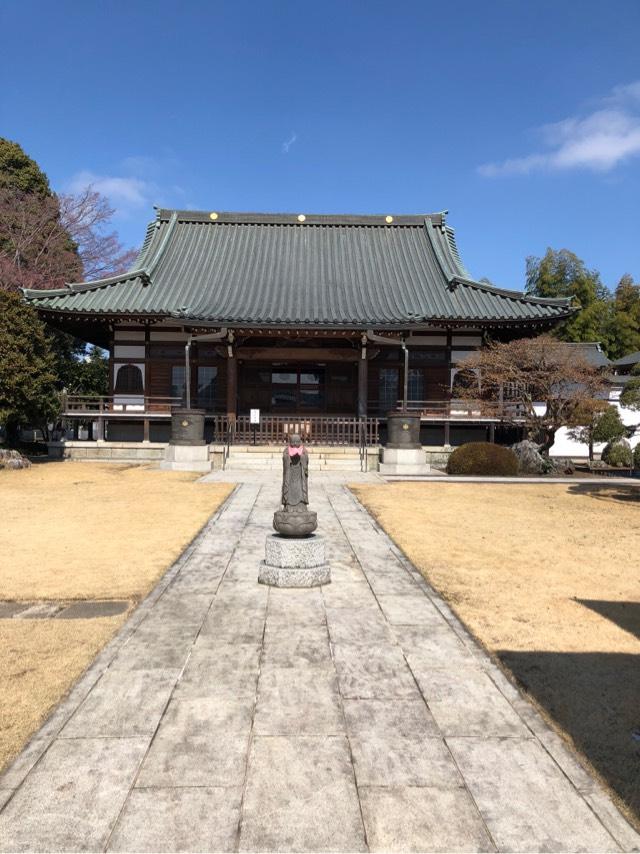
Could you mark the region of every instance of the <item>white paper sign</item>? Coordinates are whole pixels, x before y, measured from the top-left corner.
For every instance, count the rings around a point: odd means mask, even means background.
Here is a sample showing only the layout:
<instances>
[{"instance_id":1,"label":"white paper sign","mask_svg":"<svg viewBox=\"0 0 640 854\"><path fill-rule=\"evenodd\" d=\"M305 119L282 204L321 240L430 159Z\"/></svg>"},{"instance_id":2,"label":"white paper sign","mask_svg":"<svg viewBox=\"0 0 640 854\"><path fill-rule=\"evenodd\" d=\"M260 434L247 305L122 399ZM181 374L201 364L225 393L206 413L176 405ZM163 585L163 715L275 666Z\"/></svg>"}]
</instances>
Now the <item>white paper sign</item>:
<instances>
[{"instance_id":1,"label":"white paper sign","mask_svg":"<svg viewBox=\"0 0 640 854\"><path fill-rule=\"evenodd\" d=\"M250 424L260 424L260 409L250 409Z\"/></svg>"}]
</instances>

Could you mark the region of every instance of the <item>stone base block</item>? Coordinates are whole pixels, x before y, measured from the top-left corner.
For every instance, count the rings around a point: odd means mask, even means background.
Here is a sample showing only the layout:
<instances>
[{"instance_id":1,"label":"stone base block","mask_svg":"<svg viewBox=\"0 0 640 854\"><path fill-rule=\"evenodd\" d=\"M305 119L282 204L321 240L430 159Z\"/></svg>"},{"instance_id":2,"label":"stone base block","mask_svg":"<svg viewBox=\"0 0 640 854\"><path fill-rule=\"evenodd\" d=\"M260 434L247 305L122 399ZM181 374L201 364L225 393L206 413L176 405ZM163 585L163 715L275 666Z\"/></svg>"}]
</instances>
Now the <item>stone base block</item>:
<instances>
[{"instance_id":1,"label":"stone base block","mask_svg":"<svg viewBox=\"0 0 640 854\"><path fill-rule=\"evenodd\" d=\"M166 447L164 459L160 464L160 468L164 470L169 470L203 472L211 472L211 463L209 457L209 449L208 445L170 445Z\"/></svg>"},{"instance_id":2,"label":"stone base block","mask_svg":"<svg viewBox=\"0 0 640 854\"><path fill-rule=\"evenodd\" d=\"M265 559L260 566L258 579L260 583L278 587L312 587L330 583L331 579L330 565L326 562L324 537L317 535L296 539L273 534L267 537L265 547Z\"/></svg>"},{"instance_id":3,"label":"stone base block","mask_svg":"<svg viewBox=\"0 0 640 854\"><path fill-rule=\"evenodd\" d=\"M273 567L292 568L312 568L326 564L325 549L325 539L320 535L313 535L298 539L282 537L276 534L267 536L265 548L265 563Z\"/></svg>"},{"instance_id":4,"label":"stone base block","mask_svg":"<svg viewBox=\"0 0 640 854\"><path fill-rule=\"evenodd\" d=\"M306 588L329 584L331 580L331 571L328 563L318 566L306 568L300 567L278 567L262 562L260 566L258 579L259 583L285 588Z\"/></svg>"},{"instance_id":5,"label":"stone base block","mask_svg":"<svg viewBox=\"0 0 640 854\"><path fill-rule=\"evenodd\" d=\"M382 449L382 459L379 466L379 472L382 474L395 475L421 475L430 473L430 466L426 461L426 452L421 448L390 448L386 447Z\"/></svg>"}]
</instances>

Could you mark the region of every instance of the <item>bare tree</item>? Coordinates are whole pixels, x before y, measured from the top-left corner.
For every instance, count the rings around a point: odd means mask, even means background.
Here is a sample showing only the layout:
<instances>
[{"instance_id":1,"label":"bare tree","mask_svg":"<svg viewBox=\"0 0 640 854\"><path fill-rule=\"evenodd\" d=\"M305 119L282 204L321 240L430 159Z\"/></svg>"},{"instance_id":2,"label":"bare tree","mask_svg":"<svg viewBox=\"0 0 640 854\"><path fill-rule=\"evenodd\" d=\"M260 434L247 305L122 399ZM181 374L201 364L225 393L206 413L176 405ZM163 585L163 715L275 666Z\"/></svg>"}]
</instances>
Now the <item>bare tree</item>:
<instances>
[{"instance_id":1,"label":"bare tree","mask_svg":"<svg viewBox=\"0 0 640 854\"><path fill-rule=\"evenodd\" d=\"M601 398L606 382L601 371L587 362L575 348L548 335L543 335L535 338L515 340L507 343L493 343L467 357L461 364L462 371L476 373L478 383L461 383L457 393L462 399L481 401L485 413L525 428L530 439L541 443L541 453L547 454L554 441L556 431L562 426L573 427L583 423L587 413L592 413L593 401Z\"/></svg>"},{"instance_id":2,"label":"bare tree","mask_svg":"<svg viewBox=\"0 0 640 854\"><path fill-rule=\"evenodd\" d=\"M79 278L82 274L82 264L75 250L74 245L60 220L58 204L55 196L42 196L4 187L0 192L0 289L11 291L21 287L44 288L60 287L67 281Z\"/></svg>"},{"instance_id":3,"label":"bare tree","mask_svg":"<svg viewBox=\"0 0 640 854\"><path fill-rule=\"evenodd\" d=\"M107 198L90 186L76 194L62 194L58 196L61 223L76 244L78 254L83 264L85 280L91 280L117 274L129 270L137 254L135 249L124 249L115 231L106 230L114 214L114 210L110 205Z\"/></svg>"}]
</instances>

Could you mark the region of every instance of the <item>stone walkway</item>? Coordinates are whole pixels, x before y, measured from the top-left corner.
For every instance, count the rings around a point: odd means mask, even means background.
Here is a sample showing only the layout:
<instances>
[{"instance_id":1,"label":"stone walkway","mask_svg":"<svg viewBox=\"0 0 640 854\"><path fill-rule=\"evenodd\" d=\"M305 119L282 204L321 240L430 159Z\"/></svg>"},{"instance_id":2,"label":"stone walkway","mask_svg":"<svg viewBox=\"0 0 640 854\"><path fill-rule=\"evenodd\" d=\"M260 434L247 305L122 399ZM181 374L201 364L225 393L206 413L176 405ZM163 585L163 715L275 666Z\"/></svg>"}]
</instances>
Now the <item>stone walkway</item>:
<instances>
[{"instance_id":1,"label":"stone walkway","mask_svg":"<svg viewBox=\"0 0 640 854\"><path fill-rule=\"evenodd\" d=\"M259 587L255 578L279 492L276 476L249 475L95 663L0 782L0 846L1 850L216 851L601 851L640 850L640 840L596 782L580 767L549 728L478 647L440 599L401 556L335 475L314 476L312 495L329 547L334 583L321 589L294 591Z\"/></svg>"}]
</instances>

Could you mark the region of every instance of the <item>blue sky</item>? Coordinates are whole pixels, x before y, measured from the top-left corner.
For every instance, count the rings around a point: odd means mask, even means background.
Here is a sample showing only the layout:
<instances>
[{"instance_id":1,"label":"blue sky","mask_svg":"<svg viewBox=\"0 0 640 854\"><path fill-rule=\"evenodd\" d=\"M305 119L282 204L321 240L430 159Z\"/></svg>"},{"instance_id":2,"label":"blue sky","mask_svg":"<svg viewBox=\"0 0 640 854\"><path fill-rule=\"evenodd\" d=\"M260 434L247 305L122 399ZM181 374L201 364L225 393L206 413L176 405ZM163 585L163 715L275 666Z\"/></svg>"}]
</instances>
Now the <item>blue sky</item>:
<instances>
[{"instance_id":1,"label":"blue sky","mask_svg":"<svg viewBox=\"0 0 640 854\"><path fill-rule=\"evenodd\" d=\"M127 245L140 242L154 204L202 209L314 212L411 213L446 210L471 273L505 287L523 288L525 256L544 253L547 246L570 248L599 270L611 286L627 271L640 279L640 1L459 0L408 2L257 2L134 0L3 0L0 7L2 93L0 103L0 134L20 142L47 172L55 190L66 191L90 182L109 196L118 213L115 224Z\"/></svg>"}]
</instances>

